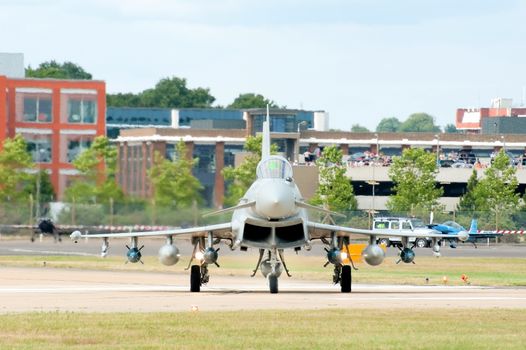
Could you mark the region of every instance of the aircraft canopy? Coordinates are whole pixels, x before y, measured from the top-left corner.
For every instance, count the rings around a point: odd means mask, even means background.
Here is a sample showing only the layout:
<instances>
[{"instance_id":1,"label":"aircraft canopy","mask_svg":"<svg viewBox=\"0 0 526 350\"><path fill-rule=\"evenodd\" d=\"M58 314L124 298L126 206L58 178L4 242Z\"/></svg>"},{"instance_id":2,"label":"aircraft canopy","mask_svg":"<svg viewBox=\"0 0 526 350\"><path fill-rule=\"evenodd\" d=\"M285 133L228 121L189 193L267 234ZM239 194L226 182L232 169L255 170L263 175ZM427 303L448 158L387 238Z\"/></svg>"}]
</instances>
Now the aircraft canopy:
<instances>
[{"instance_id":1,"label":"aircraft canopy","mask_svg":"<svg viewBox=\"0 0 526 350\"><path fill-rule=\"evenodd\" d=\"M452 227L459 230L464 230L464 228L460 225L457 223L453 221L447 221L443 223L444 225Z\"/></svg>"},{"instance_id":2,"label":"aircraft canopy","mask_svg":"<svg viewBox=\"0 0 526 350\"><path fill-rule=\"evenodd\" d=\"M258 178L278 178L285 179L289 177L292 178L292 168L289 162L283 158L278 156L272 156L264 160L263 160L258 164L256 172Z\"/></svg>"}]
</instances>

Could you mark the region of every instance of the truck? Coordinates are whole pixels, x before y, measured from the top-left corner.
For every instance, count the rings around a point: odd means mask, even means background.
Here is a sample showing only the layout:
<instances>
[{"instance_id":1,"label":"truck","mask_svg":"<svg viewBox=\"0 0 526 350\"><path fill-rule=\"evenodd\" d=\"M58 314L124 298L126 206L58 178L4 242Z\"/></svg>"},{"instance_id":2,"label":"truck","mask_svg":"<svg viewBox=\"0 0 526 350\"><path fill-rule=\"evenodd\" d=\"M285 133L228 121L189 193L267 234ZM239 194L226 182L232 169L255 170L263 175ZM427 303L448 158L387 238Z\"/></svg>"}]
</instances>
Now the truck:
<instances>
[{"instance_id":1,"label":"truck","mask_svg":"<svg viewBox=\"0 0 526 350\"><path fill-rule=\"evenodd\" d=\"M377 243L385 245L387 247L393 246L402 247L402 241L400 237L393 237L389 235L392 233L418 233L419 236L425 236L426 233L433 234L438 232L426 226L423 221L417 218L399 217L376 217L373 221L373 225L372 230L378 232ZM426 237L409 237L408 242L416 247L420 248L431 247L433 243L433 239Z\"/></svg>"}]
</instances>

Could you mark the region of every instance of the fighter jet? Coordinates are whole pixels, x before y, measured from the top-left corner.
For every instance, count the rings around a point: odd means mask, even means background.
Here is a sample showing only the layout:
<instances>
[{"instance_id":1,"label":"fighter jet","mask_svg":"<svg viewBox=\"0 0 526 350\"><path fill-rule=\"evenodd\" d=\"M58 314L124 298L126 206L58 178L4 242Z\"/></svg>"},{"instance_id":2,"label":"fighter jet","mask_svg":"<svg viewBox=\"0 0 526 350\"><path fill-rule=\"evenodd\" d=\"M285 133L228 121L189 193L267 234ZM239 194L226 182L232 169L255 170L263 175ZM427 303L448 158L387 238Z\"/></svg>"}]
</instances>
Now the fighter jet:
<instances>
[{"instance_id":1,"label":"fighter jet","mask_svg":"<svg viewBox=\"0 0 526 350\"><path fill-rule=\"evenodd\" d=\"M278 293L278 279L284 270L291 277L285 261L284 251L288 249L296 251L303 249L310 250L313 240L320 240L326 245L327 263L334 266L333 282L341 285L341 292L347 293L351 291L352 278L350 265L345 265L346 258L350 257L347 244L350 234L361 234L369 237L369 243L362 253L364 260L371 265L380 265L385 257L384 251L377 243L377 232L312 221L308 217L307 209L333 215L339 214L306 203L293 179L292 165L284 158L270 153L270 137L268 109L267 118L263 123L262 156L256 171L257 178L247 191L237 206L218 211L219 213L232 212L231 220L225 223L191 228L144 232L111 233L86 235L77 231L70 235L75 242L84 237L98 237L103 239L102 252L107 252L109 245L108 239L114 237L130 237L127 255L128 261L134 263L141 262L142 253L138 243L140 237L162 236L166 237L166 243L159 249L159 260L166 265L176 264L180 258L179 250L173 243L173 237L183 235L191 235L194 248L188 267L190 271L190 292L200 292L202 285L209 282L209 265L214 264L218 266L218 243L225 241L232 250L239 249L244 251L251 247L259 250L259 257L251 276L254 276L259 269L268 282L270 293ZM415 237L415 233L395 235L402 238L405 264L413 262L415 255L408 242L409 236ZM424 235L435 239L434 250L439 251L438 241L446 236L438 232ZM460 232L455 235L447 234L448 238L456 237L461 240L469 238L467 233Z\"/></svg>"}]
</instances>

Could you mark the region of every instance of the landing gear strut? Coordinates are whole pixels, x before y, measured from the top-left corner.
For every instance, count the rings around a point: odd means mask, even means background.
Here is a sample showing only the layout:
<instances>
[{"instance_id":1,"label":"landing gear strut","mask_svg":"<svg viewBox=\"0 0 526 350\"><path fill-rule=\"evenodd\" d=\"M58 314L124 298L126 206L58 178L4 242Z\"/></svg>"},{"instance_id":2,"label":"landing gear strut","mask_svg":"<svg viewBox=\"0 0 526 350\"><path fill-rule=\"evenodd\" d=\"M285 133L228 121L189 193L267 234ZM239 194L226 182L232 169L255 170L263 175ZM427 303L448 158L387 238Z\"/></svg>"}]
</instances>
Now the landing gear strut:
<instances>
[{"instance_id":1,"label":"landing gear strut","mask_svg":"<svg viewBox=\"0 0 526 350\"><path fill-rule=\"evenodd\" d=\"M335 284L339 283L341 287L341 293L350 293L352 289L352 267L349 265L343 265L343 258L341 254L344 244L347 254L347 258L352 262L350 254L348 247L348 243L345 238L338 238L334 232L333 232L331 236L331 242L325 241L323 242L331 246L331 249L326 249L328 261L324 266L330 264L334 265L333 279L333 283Z\"/></svg>"},{"instance_id":2,"label":"landing gear strut","mask_svg":"<svg viewBox=\"0 0 526 350\"><path fill-rule=\"evenodd\" d=\"M208 268L209 263L212 263L219 267L217 260L218 255L217 252L220 249L213 249L213 244L217 242L213 240L212 233L208 233L208 244L205 244L205 239L202 237L195 239L194 244L194 248L187 269L191 267L190 276L190 292L200 292L200 288L203 284L207 284L210 278ZM200 261L200 265L191 265L194 259ZM199 253L200 257L196 257Z\"/></svg>"},{"instance_id":3,"label":"landing gear strut","mask_svg":"<svg viewBox=\"0 0 526 350\"><path fill-rule=\"evenodd\" d=\"M278 279L284 269L289 277L291 276L284 260L283 250L274 248L272 249L259 249L259 258L255 268L252 275L253 278L259 267L264 277L268 279L269 285L269 289L270 293L274 294L278 293ZM266 255L265 259L262 258Z\"/></svg>"}]
</instances>

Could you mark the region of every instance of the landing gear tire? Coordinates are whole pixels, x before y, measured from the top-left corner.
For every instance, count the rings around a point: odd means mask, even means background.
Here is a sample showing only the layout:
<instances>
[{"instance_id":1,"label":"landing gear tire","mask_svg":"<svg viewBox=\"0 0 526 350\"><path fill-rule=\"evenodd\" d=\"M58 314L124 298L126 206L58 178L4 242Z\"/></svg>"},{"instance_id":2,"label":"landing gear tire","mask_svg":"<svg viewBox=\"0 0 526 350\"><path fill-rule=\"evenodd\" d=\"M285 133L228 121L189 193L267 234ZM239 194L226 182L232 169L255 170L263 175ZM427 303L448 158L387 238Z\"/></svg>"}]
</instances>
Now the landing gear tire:
<instances>
[{"instance_id":1,"label":"landing gear tire","mask_svg":"<svg viewBox=\"0 0 526 350\"><path fill-rule=\"evenodd\" d=\"M201 282L201 267L198 265L192 265L191 267L190 282L190 291L193 292L200 292Z\"/></svg>"},{"instance_id":2,"label":"landing gear tire","mask_svg":"<svg viewBox=\"0 0 526 350\"><path fill-rule=\"evenodd\" d=\"M427 240L423 238L417 238L415 242L415 246L419 248L425 248L428 244Z\"/></svg>"},{"instance_id":3,"label":"landing gear tire","mask_svg":"<svg viewBox=\"0 0 526 350\"><path fill-rule=\"evenodd\" d=\"M270 292L271 294L275 294L278 293L278 277L276 276L269 276L269 284Z\"/></svg>"},{"instance_id":4,"label":"landing gear tire","mask_svg":"<svg viewBox=\"0 0 526 350\"><path fill-rule=\"evenodd\" d=\"M345 266L342 266L340 282L341 288L341 292L344 293L350 293L351 291L352 278L351 275L351 266L347 265L343 265Z\"/></svg>"}]
</instances>

